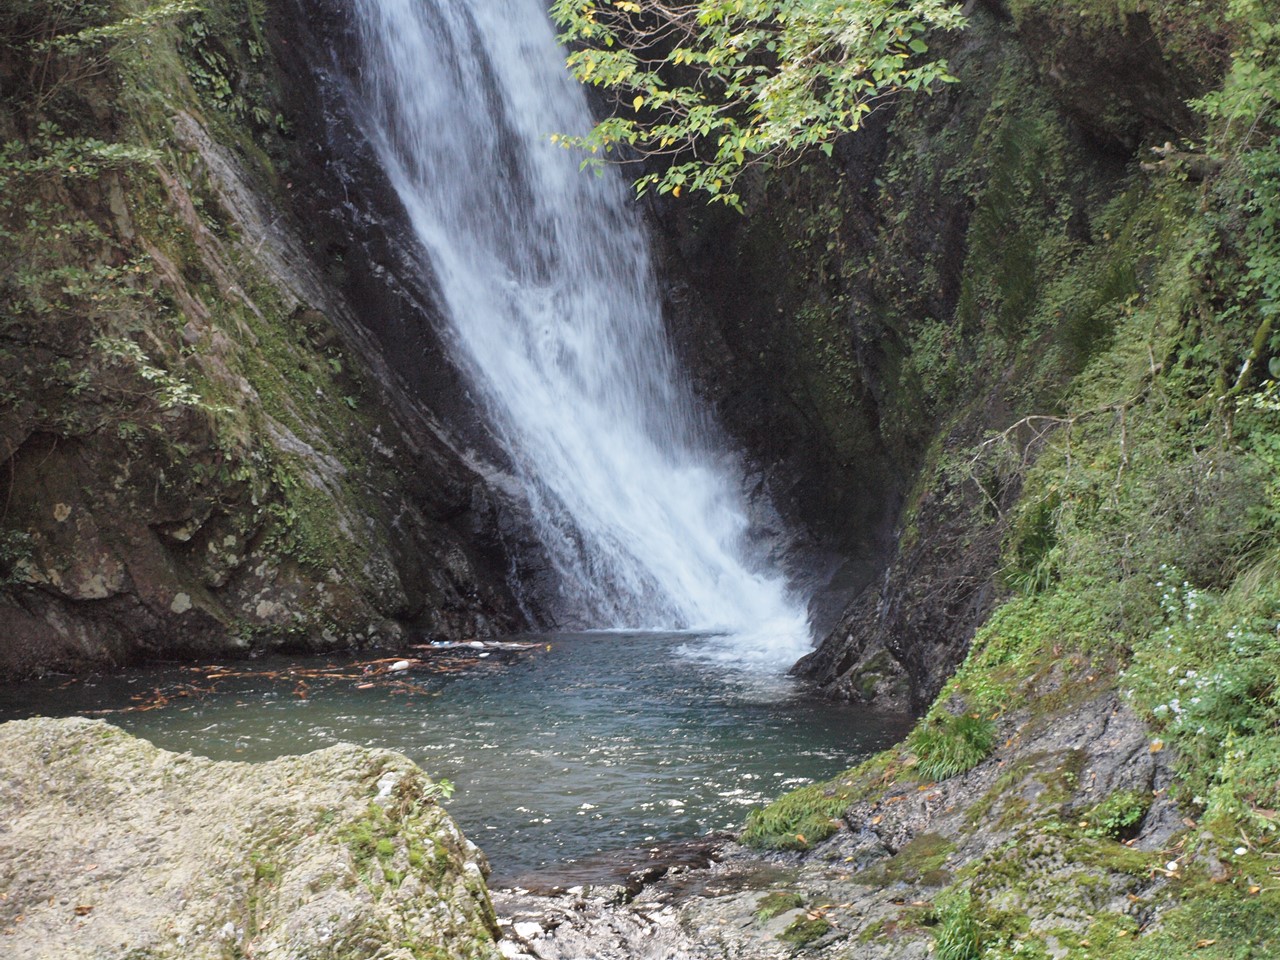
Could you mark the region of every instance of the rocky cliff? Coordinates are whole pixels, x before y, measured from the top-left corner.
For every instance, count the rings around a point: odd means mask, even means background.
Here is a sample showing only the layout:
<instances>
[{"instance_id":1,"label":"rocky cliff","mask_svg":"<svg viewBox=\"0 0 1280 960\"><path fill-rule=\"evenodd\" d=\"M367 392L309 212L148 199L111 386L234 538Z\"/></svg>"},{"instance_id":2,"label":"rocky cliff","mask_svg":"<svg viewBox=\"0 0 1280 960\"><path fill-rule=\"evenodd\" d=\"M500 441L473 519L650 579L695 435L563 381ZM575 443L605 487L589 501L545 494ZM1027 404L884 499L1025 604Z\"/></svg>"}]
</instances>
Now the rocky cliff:
<instances>
[{"instance_id":1,"label":"rocky cliff","mask_svg":"<svg viewBox=\"0 0 1280 960\"><path fill-rule=\"evenodd\" d=\"M228 2L194 13L188 4L17 4L5 13L0 61L6 91L0 114L4 137L0 357L3 373L0 569L0 674L151 656L184 656L285 645L308 649L397 640L407 626L431 636L458 638L509 630L525 621L507 587L508 561L494 515L505 499L388 362L374 321L399 316L356 296L331 245L295 194L313 181L317 145L286 105L283 62L269 52L275 26L259 3Z\"/></svg>"},{"instance_id":2,"label":"rocky cliff","mask_svg":"<svg viewBox=\"0 0 1280 960\"><path fill-rule=\"evenodd\" d=\"M1280 347L1273 321L1280 284L1276 5L1272 2L1187 5L1013 1L967 5L971 22L949 50L959 83L939 96L899 100L884 127L843 148L846 168L823 164L761 185L759 213L722 236L752 265L748 239L758 223L771 224L792 250L806 243L786 222L849 183L858 201L835 204L815 234L826 288L783 269L786 296L841 292L821 313L865 404L855 431L871 431L901 503L878 570L824 643L796 669L835 697L928 709L905 743L828 784L802 790L751 816L745 841L796 853L775 862L789 877L757 873L751 889L691 904L681 915L690 955L772 956L797 945L832 957L1267 957L1275 952L1277 788L1280 778L1275 677L1280 665L1275 438ZM796 380L797 362L772 387L808 411L804 438L822 421ZM739 342L735 313L710 312L730 345ZM779 286L768 284L758 316L773 314ZM791 913L784 929L768 919L778 905ZM841 467L855 481L863 457Z\"/></svg>"},{"instance_id":3,"label":"rocky cliff","mask_svg":"<svg viewBox=\"0 0 1280 960\"><path fill-rule=\"evenodd\" d=\"M1179 230L1172 220L1151 219L1176 188L1168 179L1197 177L1205 158L1162 164L1151 148L1204 134L1204 118L1187 105L1223 77L1232 38L1218 11L1180 17L1168 11L1121 11L1119 4L969 3L968 27L941 39L958 82L930 96L902 97L834 151L755 180L745 218L667 199L653 204L677 278L674 309L688 323L680 338L702 390L756 463L785 517L806 537L798 552L816 590L815 619L825 639L795 670L831 695L920 711L932 701L966 652L975 630L1010 592L1010 552L1025 474L1053 433L1087 405L1077 385L1116 344L1118 316L1161 292L1157 230Z\"/></svg>"}]
</instances>

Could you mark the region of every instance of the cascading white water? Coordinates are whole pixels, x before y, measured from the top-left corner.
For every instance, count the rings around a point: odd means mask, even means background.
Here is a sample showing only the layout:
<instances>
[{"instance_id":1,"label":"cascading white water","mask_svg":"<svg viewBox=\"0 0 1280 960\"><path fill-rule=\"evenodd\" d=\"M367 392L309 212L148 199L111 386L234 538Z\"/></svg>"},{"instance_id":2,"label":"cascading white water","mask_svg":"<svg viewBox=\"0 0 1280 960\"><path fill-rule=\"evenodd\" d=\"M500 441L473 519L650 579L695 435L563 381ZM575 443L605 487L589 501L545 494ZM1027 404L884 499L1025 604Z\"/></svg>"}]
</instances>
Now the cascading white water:
<instances>
[{"instance_id":1,"label":"cascading white water","mask_svg":"<svg viewBox=\"0 0 1280 960\"><path fill-rule=\"evenodd\" d=\"M810 639L803 607L750 548L743 492L733 459L715 454L709 427L698 414L665 337L647 247L625 186L616 175L594 176L579 170L579 158L549 142L550 132L583 132L591 122L585 96L567 72L541 0L354 0L363 47L361 75L352 82L359 117L404 205L438 282L456 355L527 491L535 521L567 595L593 627L653 629L691 628L732 634L731 656L788 663L806 650Z\"/></svg>"}]
</instances>

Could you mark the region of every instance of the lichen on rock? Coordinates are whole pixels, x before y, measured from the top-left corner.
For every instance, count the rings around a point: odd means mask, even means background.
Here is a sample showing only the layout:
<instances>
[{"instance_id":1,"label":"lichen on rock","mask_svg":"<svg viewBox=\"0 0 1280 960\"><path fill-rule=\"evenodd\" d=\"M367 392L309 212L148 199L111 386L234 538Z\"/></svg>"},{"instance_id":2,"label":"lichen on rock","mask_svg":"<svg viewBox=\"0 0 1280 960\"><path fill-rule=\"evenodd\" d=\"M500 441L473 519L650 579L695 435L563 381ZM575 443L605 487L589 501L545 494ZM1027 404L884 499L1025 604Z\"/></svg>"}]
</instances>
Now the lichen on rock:
<instances>
[{"instance_id":1,"label":"lichen on rock","mask_svg":"<svg viewBox=\"0 0 1280 960\"><path fill-rule=\"evenodd\" d=\"M11 960L146 957L150 960L242 957L407 960L420 957L497 958L497 926L484 881L488 863L434 799L433 784L414 764L396 753L342 744L309 754L258 764L218 761L162 750L98 720L12 720L0 730L0 943ZM380 844L372 855L358 842L371 821L381 825Z\"/></svg>"}]
</instances>

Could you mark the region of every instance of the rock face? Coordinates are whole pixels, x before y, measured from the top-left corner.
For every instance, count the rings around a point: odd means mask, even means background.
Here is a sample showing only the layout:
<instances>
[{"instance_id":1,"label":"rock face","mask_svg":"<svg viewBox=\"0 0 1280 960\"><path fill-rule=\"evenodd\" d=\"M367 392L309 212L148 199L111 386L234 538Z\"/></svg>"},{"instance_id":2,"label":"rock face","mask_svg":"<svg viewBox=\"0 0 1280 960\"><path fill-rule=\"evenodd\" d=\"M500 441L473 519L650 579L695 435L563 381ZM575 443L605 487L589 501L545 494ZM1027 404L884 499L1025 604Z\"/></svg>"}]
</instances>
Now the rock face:
<instances>
[{"instance_id":1,"label":"rock face","mask_svg":"<svg viewBox=\"0 0 1280 960\"><path fill-rule=\"evenodd\" d=\"M433 799L433 785L413 763L394 753L345 745L262 764L219 762L160 750L101 721L34 719L0 725L0 944L12 960L140 958L186 960L235 957L409 960L425 956L496 958L496 922L484 883L487 862Z\"/></svg>"},{"instance_id":2,"label":"rock face","mask_svg":"<svg viewBox=\"0 0 1280 960\"><path fill-rule=\"evenodd\" d=\"M1183 102L1221 69L1208 55L1192 54L1163 19L1086 17L1037 0L1006 3L969 3L969 25L957 36L932 39L961 82L928 97L902 98L836 147L832 159L814 158L749 185L746 218L664 198L652 200L673 274L686 280L672 292L681 345L700 388L756 464L787 524L806 533L796 552L798 572L817 596L813 620L823 642L795 670L830 696L920 711L934 698L1002 594L1002 554L1023 475L1049 431L1027 427L1005 435L1015 463L975 455L984 441L1032 414L1055 414L1075 377L1110 333L1108 311L1137 291L1133 251L1112 247L1113 266L1088 277L1088 296L1068 292L1063 264L1087 265L1113 237L1104 223L1108 203L1135 186L1125 167L1143 143L1159 142L1195 124Z\"/></svg>"},{"instance_id":3,"label":"rock face","mask_svg":"<svg viewBox=\"0 0 1280 960\"><path fill-rule=\"evenodd\" d=\"M526 622L507 586L508 559L498 540L499 485L461 451L360 321L376 328L386 304L361 299L341 281L340 251L317 246L304 205L290 206L291 181L280 170L305 168L315 143L285 143L283 105L274 98L282 67L253 33L263 29L257 5L225 0L188 19L158 22L144 49L123 49L103 76L56 86L62 140L46 144L33 103L54 102L29 89L0 105L0 135L25 149L24 167L10 169L0 215L5 266L0 275L0 378L5 385L0 424L0 676L153 656L183 657L286 646L308 650L397 641L408 628L449 640L515 629ZM13 75L27 75L22 58L36 56L22 37L56 29L34 5L13 26ZM103 166L75 152L106 137L133 159ZM256 113L209 96L210 72L254 100ZM52 150L71 151L53 177L32 160Z\"/></svg>"}]
</instances>

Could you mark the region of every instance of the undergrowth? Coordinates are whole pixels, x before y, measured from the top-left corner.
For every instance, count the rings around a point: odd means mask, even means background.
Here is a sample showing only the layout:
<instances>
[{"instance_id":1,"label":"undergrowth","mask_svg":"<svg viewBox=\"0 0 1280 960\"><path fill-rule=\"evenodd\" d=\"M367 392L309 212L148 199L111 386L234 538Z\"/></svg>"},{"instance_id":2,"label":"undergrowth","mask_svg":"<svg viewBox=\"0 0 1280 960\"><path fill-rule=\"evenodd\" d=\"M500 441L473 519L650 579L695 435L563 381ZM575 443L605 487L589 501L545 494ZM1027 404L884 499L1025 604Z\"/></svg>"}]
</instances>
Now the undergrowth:
<instances>
[{"instance_id":1,"label":"undergrowth","mask_svg":"<svg viewBox=\"0 0 1280 960\"><path fill-rule=\"evenodd\" d=\"M1127 846L1144 828L1154 797L1144 789L1123 790L1073 809L1074 772L1032 802L1013 797L1004 813L1034 816L1007 850L959 872L953 890L937 902L934 956L961 959L1052 956L1122 960L1251 960L1278 955L1274 918L1280 915L1280 497L1280 114L1280 6L1269 0L1226 0L1187 7L1088 0L1060 11L1113 27L1142 12L1172 49L1183 43L1190 63L1231 63L1224 85L1197 103L1205 136L1162 151L1164 159L1128 176L1109 200L1089 202L1087 242L1062 228L1070 213L1058 203L1071 173L1035 160L1058 133L1030 96L989 120L990 163L1008 176L976 191L969 280L961 298L958 325L927 318L910 329L904 378L926 386L957 419L973 411L965 378L981 381L983 366L1004 371L1024 388L1006 398L1007 419L967 453L931 447L949 484L963 474L985 494L986 520L1004 530L999 603L974 637L967 657L905 744L915 763L896 750L878 758L876 771L804 789L754 815L747 835L768 845L801 847L794 834L826 826L856 801L887 797L919 779L955 776L985 759L1007 714L1044 723L1094 699L1121 697L1148 727L1148 750L1173 768L1168 794L1191 829L1154 854ZM1076 890L1089 912L1088 924L1030 930L1027 914L1053 914L1057 894L1029 883L1038 868L1048 876L1107 877L1132 894L1129 907L1107 914ZM1041 0L1019 0L1014 14L1062 8ZM1210 45L1230 41L1231 57ZM1158 897L1144 889L1159 877ZM1010 785L1026 778L1011 767ZM1020 491L1012 507L1002 493Z\"/></svg>"},{"instance_id":2,"label":"undergrowth","mask_svg":"<svg viewBox=\"0 0 1280 960\"><path fill-rule=\"evenodd\" d=\"M854 802L874 794L890 778L889 769L894 762L889 754L881 754L827 782L810 785L791 792L765 807L751 811L740 837L741 841L750 846L772 849L803 850L833 835L840 827L840 817Z\"/></svg>"},{"instance_id":3,"label":"undergrowth","mask_svg":"<svg viewBox=\"0 0 1280 960\"><path fill-rule=\"evenodd\" d=\"M917 759L917 772L928 779L942 780L964 772L977 765L990 754L995 738L995 724L991 719L976 715L951 716L943 711L932 714L914 728L907 741L907 746Z\"/></svg>"}]
</instances>

